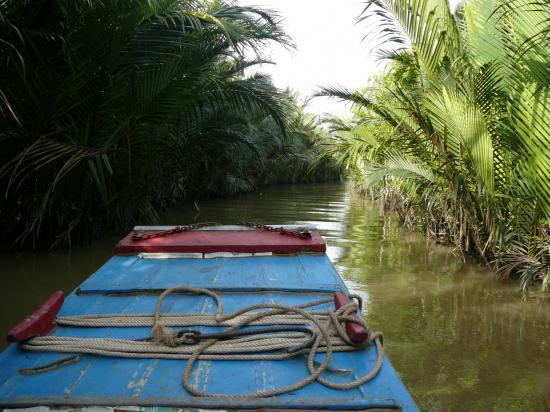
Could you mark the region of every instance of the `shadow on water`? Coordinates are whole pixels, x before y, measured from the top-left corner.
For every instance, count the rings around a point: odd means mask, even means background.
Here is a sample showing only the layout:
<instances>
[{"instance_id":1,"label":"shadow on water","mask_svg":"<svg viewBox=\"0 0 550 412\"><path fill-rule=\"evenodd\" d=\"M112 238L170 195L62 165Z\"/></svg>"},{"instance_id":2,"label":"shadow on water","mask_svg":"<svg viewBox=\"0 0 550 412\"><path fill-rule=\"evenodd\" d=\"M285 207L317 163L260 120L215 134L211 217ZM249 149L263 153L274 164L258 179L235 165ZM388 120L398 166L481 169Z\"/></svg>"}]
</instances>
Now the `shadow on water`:
<instances>
[{"instance_id":1,"label":"shadow on water","mask_svg":"<svg viewBox=\"0 0 550 412\"><path fill-rule=\"evenodd\" d=\"M394 216L350 194L343 183L275 187L258 194L198 202L198 209L192 204L183 205L165 216L165 224L180 224L195 221L215 221L228 224L246 220L280 224L309 223L317 225L329 244L328 255L353 291L365 296L367 318L373 328L384 332L386 351L423 411L550 411L550 311L547 303L533 296L526 301L521 300L516 282L496 282L483 267L464 262L448 248L426 241L422 235L403 230ZM42 301L51 291L60 288L68 292L102 264L110 255L116 239L108 238L82 249L74 249L69 252L1 254L3 281L0 295L3 305L0 327L6 331L16 319L20 319Z\"/></svg>"}]
</instances>

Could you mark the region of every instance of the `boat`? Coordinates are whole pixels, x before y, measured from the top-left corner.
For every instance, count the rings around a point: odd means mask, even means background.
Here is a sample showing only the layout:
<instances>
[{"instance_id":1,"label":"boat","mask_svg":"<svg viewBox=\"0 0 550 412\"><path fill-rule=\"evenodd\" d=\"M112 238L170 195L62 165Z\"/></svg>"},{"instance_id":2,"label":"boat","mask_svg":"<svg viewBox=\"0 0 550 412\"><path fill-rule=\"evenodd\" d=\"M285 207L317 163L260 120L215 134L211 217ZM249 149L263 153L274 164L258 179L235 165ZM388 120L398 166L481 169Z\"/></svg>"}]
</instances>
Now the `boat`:
<instances>
[{"instance_id":1,"label":"boat","mask_svg":"<svg viewBox=\"0 0 550 412\"><path fill-rule=\"evenodd\" d=\"M59 410L159 410L279 410L294 411L335 410L418 411L415 403L382 348L382 335L371 330L363 319L360 307L327 257L325 240L313 226L274 226L249 223L231 226L207 223L181 226L138 226L117 244L113 257L68 295L57 291L40 307L11 330L7 338L12 342L0 355L0 409ZM337 317L341 337L328 327L332 316Z\"/></svg>"}]
</instances>

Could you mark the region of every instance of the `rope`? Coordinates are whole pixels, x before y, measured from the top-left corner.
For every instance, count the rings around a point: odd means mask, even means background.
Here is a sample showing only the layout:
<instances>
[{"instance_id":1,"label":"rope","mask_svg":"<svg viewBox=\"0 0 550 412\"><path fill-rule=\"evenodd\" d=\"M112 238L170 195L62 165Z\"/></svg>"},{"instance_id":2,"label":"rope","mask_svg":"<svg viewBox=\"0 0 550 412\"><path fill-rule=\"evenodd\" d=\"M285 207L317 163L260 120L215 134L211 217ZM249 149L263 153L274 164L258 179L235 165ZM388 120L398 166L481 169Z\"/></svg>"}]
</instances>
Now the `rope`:
<instances>
[{"instance_id":1,"label":"rope","mask_svg":"<svg viewBox=\"0 0 550 412\"><path fill-rule=\"evenodd\" d=\"M208 289L177 286L166 290L160 295L153 315L143 314L117 314L59 317L56 321L59 325L89 327L123 327L152 326L152 341L105 338L79 338L59 336L35 337L21 344L22 349L34 351L77 353L132 358L184 359L188 361L182 376L182 384L189 393L195 396L246 398L271 397L297 390L315 381L331 388L345 390L356 388L373 379L380 370L383 362L382 333L372 332L365 321L353 315L361 306L361 301L352 301L334 311L313 311L304 309L333 301L325 299L294 306L278 304L258 304L249 306L224 316L220 295ZM248 394L214 394L201 391L189 381L196 360L283 360L307 354L308 377L285 387ZM282 324L304 324L312 327L315 337L312 344L311 335L303 332L283 332L248 336L226 340L211 338L199 343L189 342L187 337L169 326L205 325L230 326L223 333L229 333L245 326L276 325ZM365 375L351 382L335 383L321 376L329 367L334 351L352 351L364 348L373 342L376 346L377 360L372 370ZM217 304L215 315L188 313L162 315L162 306L164 299L175 291L210 296ZM354 343L346 333L345 321L359 322L368 332L368 340L361 344ZM324 361L316 366L315 356L321 352L325 353Z\"/></svg>"}]
</instances>

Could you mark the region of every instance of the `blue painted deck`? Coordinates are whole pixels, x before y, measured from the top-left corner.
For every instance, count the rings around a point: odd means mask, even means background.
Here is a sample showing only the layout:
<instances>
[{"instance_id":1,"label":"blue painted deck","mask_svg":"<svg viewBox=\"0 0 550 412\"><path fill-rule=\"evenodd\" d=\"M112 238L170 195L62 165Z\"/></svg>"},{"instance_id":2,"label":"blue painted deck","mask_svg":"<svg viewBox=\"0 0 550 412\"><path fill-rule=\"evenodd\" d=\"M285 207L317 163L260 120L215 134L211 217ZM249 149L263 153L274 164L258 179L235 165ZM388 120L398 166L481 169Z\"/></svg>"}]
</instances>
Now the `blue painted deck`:
<instances>
[{"instance_id":1,"label":"blue painted deck","mask_svg":"<svg viewBox=\"0 0 550 412\"><path fill-rule=\"evenodd\" d=\"M68 354L26 352L11 344L0 356L0 407L16 407L46 405L80 406L87 405L109 406L122 405L222 408L342 409L357 410L379 407L400 407L405 411L417 411L416 406L386 356L378 377L356 389L345 391L327 388L315 382L295 392L275 397L253 400L202 398L192 397L183 390L181 380L186 361L175 360L106 358L86 355L78 363L36 375L20 375L17 370L47 364ZM326 256L300 255L296 256L268 256L201 259L184 258L170 259L141 259L136 256L114 256L67 298L59 315L115 313L152 313L158 296L144 294L117 296L112 293L137 291L147 289L162 289L178 285L211 288L221 291L225 313L256 303L266 302L293 305L323 298L336 291L346 291L345 286ZM293 359L280 361L199 361L193 373L193 382L202 390L215 393L249 393L284 386L301 379L308 374L304 356ZM327 378L339 382L355 379L371 369L376 359L376 349L372 347L367 350L334 354L332 367L353 370L352 376L344 377L337 374L326 373ZM59 327L51 333L65 336L139 338L149 336L151 328L85 328ZM209 297L177 295L166 297L163 312L183 312L214 313L214 303ZM245 291L264 291L252 294ZM213 330L202 326L202 330Z\"/></svg>"}]
</instances>

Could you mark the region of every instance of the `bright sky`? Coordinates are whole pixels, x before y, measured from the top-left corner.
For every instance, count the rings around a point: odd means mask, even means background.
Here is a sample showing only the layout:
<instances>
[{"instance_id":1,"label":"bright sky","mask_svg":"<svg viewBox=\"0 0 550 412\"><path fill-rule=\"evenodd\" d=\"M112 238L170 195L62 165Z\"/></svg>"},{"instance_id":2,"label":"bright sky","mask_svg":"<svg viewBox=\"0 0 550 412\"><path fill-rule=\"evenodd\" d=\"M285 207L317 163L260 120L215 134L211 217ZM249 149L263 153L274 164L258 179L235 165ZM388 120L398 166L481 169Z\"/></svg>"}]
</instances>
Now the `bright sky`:
<instances>
[{"instance_id":1,"label":"bright sky","mask_svg":"<svg viewBox=\"0 0 550 412\"><path fill-rule=\"evenodd\" d=\"M272 74L275 85L281 88L290 87L300 93L303 98L312 95L320 86L339 85L352 89L363 86L368 78L383 67L383 63L376 60L372 53L371 46L361 39L367 34L368 28L365 23L355 24L356 20L364 7L364 1L358 0L240 0L240 5L253 5L275 10L284 18L284 27L297 46L297 51L291 52L279 46L272 47L271 58L276 64L263 66L262 71ZM309 111L316 114L327 112L343 114L347 111L346 106L336 101L323 98L314 98L308 105ZM450 0L453 9L460 0Z\"/></svg>"}]
</instances>

